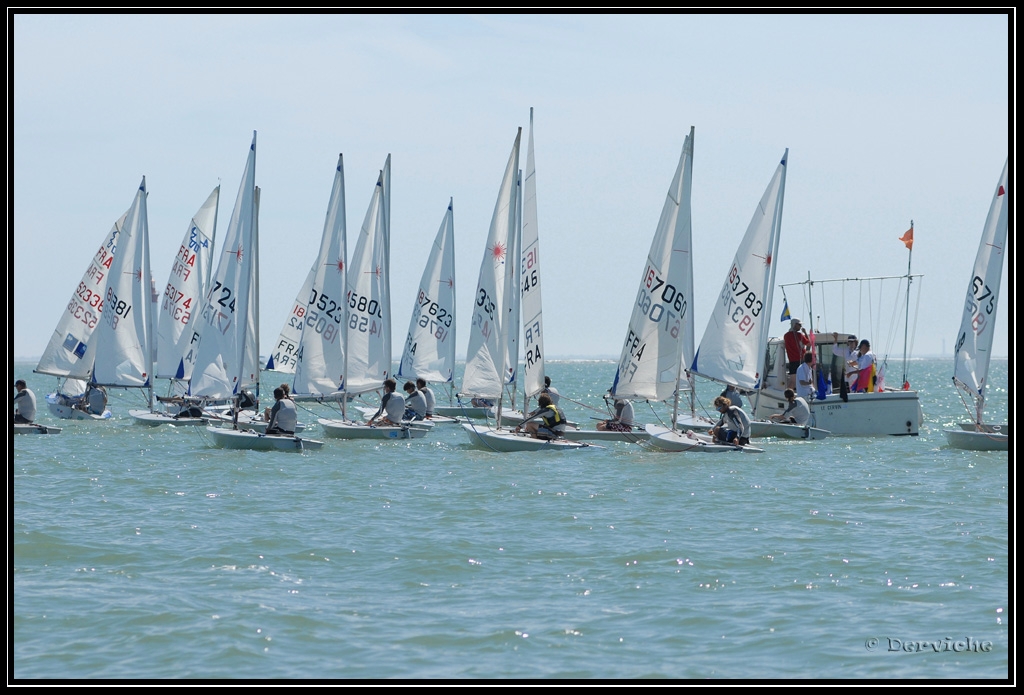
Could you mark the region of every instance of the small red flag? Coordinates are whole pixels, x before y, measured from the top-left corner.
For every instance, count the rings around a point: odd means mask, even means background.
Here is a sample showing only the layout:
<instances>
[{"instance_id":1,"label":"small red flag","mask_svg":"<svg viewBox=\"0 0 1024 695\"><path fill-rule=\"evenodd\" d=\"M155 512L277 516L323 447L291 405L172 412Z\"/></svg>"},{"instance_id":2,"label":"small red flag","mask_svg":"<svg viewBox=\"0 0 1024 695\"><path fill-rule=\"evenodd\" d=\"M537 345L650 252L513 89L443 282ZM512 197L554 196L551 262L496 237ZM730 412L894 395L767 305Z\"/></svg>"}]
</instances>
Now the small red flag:
<instances>
[{"instance_id":1,"label":"small red flag","mask_svg":"<svg viewBox=\"0 0 1024 695\"><path fill-rule=\"evenodd\" d=\"M913 227L911 227L901 238L900 236L900 241L904 242L908 249L912 250L914 236L913 233Z\"/></svg>"}]
</instances>

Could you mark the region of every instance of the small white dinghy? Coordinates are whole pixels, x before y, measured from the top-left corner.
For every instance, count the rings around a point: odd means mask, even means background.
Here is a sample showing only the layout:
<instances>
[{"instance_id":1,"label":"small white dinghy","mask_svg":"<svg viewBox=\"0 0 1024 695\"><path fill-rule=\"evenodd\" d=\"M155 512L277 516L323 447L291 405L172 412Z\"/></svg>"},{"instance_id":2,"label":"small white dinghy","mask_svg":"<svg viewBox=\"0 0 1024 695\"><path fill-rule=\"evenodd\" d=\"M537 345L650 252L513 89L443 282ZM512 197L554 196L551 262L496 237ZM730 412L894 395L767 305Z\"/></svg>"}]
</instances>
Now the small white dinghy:
<instances>
[{"instance_id":1,"label":"small white dinghy","mask_svg":"<svg viewBox=\"0 0 1024 695\"><path fill-rule=\"evenodd\" d=\"M206 420L201 417L175 416L166 412L154 411L139 409L131 409L128 414L139 424L149 426L157 426L166 424L174 426L196 426L206 424Z\"/></svg>"},{"instance_id":2,"label":"small white dinghy","mask_svg":"<svg viewBox=\"0 0 1024 695\"><path fill-rule=\"evenodd\" d=\"M399 426L375 425L371 426L361 423L337 419L318 419L319 424L323 427L325 437L345 439L402 439L423 438L430 428L414 426L410 423ZM421 421L415 424L421 424L425 421Z\"/></svg>"},{"instance_id":3,"label":"small white dinghy","mask_svg":"<svg viewBox=\"0 0 1024 695\"><path fill-rule=\"evenodd\" d=\"M457 419L457 418L486 419L491 411L492 407L481 407L469 405L463 406L458 405L446 406L435 405L434 413L435 417L442 416Z\"/></svg>"},{"instance_id":4,"label":"small white dinghy","mask_svg":"<svg viewBox=\"0 0 1024 695\"><path fill-rule=\"evenodd\" d=\"M1009 451L1010 429L1008 425L983 425L981 430L977 430L977 425L973 423L961 423L959 429L944 429L948 444L951 448L978 451Z\"/></svg>"},{"instance_id":5,"label":"small white dinghy","mask_svg":"<svg viewBox=\"0 0 1024 695\"><path fill-rule=\"evenodd\" d=\"M773 437L794 439L817 440L825 439L832 434L828 430L807 426L763 420L753 420L751 424L751 438L766 438ZM694 418L687 414L678 416L676 421L678 426L687 429L703 432L709 431L714 424L711 420L699 416Z\"/></svg>"},{"instance_id":6,"label":"small white dinghy","mask_svg":"<svg viewBox=\"0 0 1024 695\"><path fill-rule=\"evenodd\" d=\"M96 414L72 405L59 393L51 393L46 396L45 399L51 412L56 416L62 419L81 420L109 420L113 415L109 409L105 409L102 414Z\"/></svg>"},{"instance_id":7,"label":"small white dinghy","mask_svg":"<svg viewBox=\"0 0 1024 695\"><path fill-rule=\"evenodd\" d=\"M463 423L463 427L470 437L471 443L481 448L498 452L543 451L561 451L591 448L602 448L582 442L565 439L547 440L535 438L528 434L511 430L502 430L477 425L473 423Z\"/></svg>"},{"instance_id":8,"label":"small white dinghy","mask_svg":"<svg viewBox=\"0 0 1024 695\"><path fill-rule=\"evenodd\" d=\"M649 436L649 443L655 447L666 451L677 452L716 453L738 452L753 453L763 453L762 449L750 445L742 446L727 444L718 444L708 435L695 432L691 430L682 431L674 430L661 426L649 424L645 428Z\"/></svg>"},{"instance_id":9,"label":"small white dinghy","mask_svg":"<svg viewBox=\"0 0 1024 695\"><path fill-rule=\"evenodd\" d=\"M62 428L33 423L32 424L24 423L14 423L12 427L13 434L61 434Z\"/></svg>"},{"instance_id":10,"label":"small white dinghy","mask_svg":"<svg viewBox=\"0 0 1024 695\"><path fill-rule=\"evenodd\" d=\"M215 447L231 449L244 449L262 451L278 450L283 451L308 451L319 450L324 446L322 441L300 438L293 435L269 435L251 430L237 430L214 426L209 426L205 429L212 439Z\"/></svg>"},{"instance_id":11,"label":"small white dinghy","mask_svg":"<svg viewBox=\"0 0 1024 695\"><path fill-rule=\"evenodd\" d=\"M568 428L564 433L565 438L571 441L586 441L619 442L638 443L646 440L650 437L643 427L636 425L632 431L628 432L605 430L593 430L578 428Z\"/></svg>"}]
</instances>

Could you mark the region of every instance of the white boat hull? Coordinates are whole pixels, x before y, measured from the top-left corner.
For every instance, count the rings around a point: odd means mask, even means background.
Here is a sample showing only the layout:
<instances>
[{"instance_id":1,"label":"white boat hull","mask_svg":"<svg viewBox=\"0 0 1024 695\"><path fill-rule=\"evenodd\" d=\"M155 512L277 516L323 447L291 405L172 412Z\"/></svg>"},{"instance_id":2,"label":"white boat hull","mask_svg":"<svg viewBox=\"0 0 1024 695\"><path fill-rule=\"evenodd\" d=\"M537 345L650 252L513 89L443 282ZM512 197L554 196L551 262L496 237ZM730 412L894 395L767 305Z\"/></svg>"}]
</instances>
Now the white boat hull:
<instances>
[{"instance_id":1,"label":"white boat hull","mask_svg":"<svg viewBox=\"0 0 1024 695\"><path fill-rule=\"evenodd\" d=\"M157 426L167 424L174 426L196 426L205 424L206 422L203 418L187 417L176 418L168 413L156 412L138 409L140 410L129 410L129 414L135 421L138 424L149 426Z\"/></svg>"},{"instance_id":2,"label":"white boat hull","mask_svg":"<svg viewBox=\"0 0 1024 695\"><path fill-rule=\"evenodd\" d=\"M400 426L368 426L364 424L341 420L319 419L319 423L323 429L326 437L345 439L400 439L423 438L430 429L426 427Z\"/></svg>"},{"instance_id":3,"label":"white boat hull","mask_svg":"<svg viewBox=\"0 0 1024 695\"><path fill-rule=\"evenodd\" d=\"M491 408L479 407L469 405L465 406L439 406L435 405L434 412L435 416L439 415L453 418L457 418L461 417L475 419L486 419Z\"/></svg>"},{"instance_id":4,"label":"white boat hull","mask_svg":"<svg viewBox=\"0 0 1024 695\"><path fill-rule=\"evenodd\" d=\"M631 432L625 432L579 429L567 429L564 434L566 439L573 441L627 442L634 443L647 440L649 436L645 429L639 427L635 427Z\"/></svg>"},{"instance_id":5,"label":"white boat hull","mask_svg":"<svg viewBox=\"0 0 1024 695\"><path fill-rule=\"evenodd\" d=\"M856 435L861 436L904 435L917 436L923 419L918 394L913 391L885 391L870 393L849 393L846 402L837 394L830 395L824 400L814 400L809 403L815 427L828 431L833 435ZM757 420L766 420L770 415L784 412L787 402L780 392L766 390L761 392L754 415Z\"/></svg>"},{"instance_id":6,"label":"white boat hull","mask_svg":"<svg viewBox=\"0 0 1024 695\"><path fill-rule=\"evenodd\" d=\"M285 435L268 435L248 430L235 430L213 426L209 426L205 429L213 441L214 445L221 448L266 451L276 450L285 451L301 451L318 450L323 447L323 442L314 440Z\"/></svg>"},{"instance_id":7,"label":"white boat hull","mask_svg":"<svg viewBox=\"0 0 1024 695\"><path fill-rule=\"evenodd\" d=\"M994 431L978 431L973 423L960 424L960 429L944 429L948 445L953 448L980 451L1008 451L1010 434L1008 425L984 426Z\"/></svg>"},{"instance_id":8,"label":"white boat hull","mask_svg":"<svg viewBox=\"0 0 1024 695\"><path fill-rule=\"evenodd\" d=\"M259 419L252 419L248 417L239 417L238 422L238 426L261 433L265 433L268 425L266 421ZM232 416L218 416L205 418L208 424L229 428L233 427ZM305 431L306 425L303 423L297 423L295 431L296 433Z\"/></svg>"},{"instance_id":9,"label":"white boat hull","mask_svg":"<svg viewBox=\"0 0 1024 695\"><path fill-rule=\"evenodd\" d=\"M13 434L60 434L63 429L59 427L47 426L39 424L14 423L12 427Z\"/></svg>"},{"instance_id":10,"label":"white boat hull","mask_svg":"<svg viewBox=\"0 0 1024 695\"><path fill-rule=\"evenodd\" d=\"M827 430L819 428L788 423L782 423L763 420L753 420L751 424L751 439L776 437L781 438L813 440L821 440L832 434ZM703 432L709 431L715 423L701 416L693 417L688 414L679 416L676 421L679 428Z\"/></svg>"},{"instance_id":11,"label":"white boat hull","mask_svg":"<svg viewBox=\"0 0 1024 695\"><path fill-rule=\"evenodd\" d=\"M88 412L57 402L57 394L47 394L46 401L51 412L57 417L62 419L79 420L106 420L111 418L112 414L110 410L106 410L99 415Z\"/></svg>"},{"instance_id":12,"label":"white boat hull","mask_svg":"<svg viewBox=\"0 0 1024 695\"><path fill-rule=\"evenodd\" d=\"M500 430L465 422L462 426L467 433L471 444L477 447L491 451L506 452L535 451L562 451L588 448L592 446L583 442L571 441L566 439L550 440L537 439L525 433L516 433L511 430Z\"/></svg>"},{"instance_id":13,"label":"white boat hull","mask_svg":"<svg viewBox=\"0 0 1024 695\"><path fill-rule=\"evenodd\" d=\"M688 430L686 431L674 430L661 426L649 424L644 426L649 436L648 442L656 448L673 452L712 453L742 452L749 453L763 453L762 449L750 445L744 446L735 446L727 444L715 444L710 436Z\"/></svg>"}]
</instances>

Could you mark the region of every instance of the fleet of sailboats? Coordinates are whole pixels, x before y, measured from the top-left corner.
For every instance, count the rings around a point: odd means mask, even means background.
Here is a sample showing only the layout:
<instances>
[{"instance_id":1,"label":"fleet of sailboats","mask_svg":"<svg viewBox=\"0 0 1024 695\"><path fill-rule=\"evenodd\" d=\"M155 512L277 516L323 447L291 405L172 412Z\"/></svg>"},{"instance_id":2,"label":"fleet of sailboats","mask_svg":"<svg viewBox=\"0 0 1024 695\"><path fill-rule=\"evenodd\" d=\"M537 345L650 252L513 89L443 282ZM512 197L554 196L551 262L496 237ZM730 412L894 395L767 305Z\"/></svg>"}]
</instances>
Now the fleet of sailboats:
<instances>
[{"instance_id":1,"label":"fleet of sailboats","mask_svg":"<svg viewBox=\"0 0 1024 695\"><path fill-rule=\"evenodd\" d=\"M545 356L533 117L531 108L525 174L519 169L522 128L518 131L501 181L480 268L459 405L435 406L435 414L459 416L471 446L499 452L568 450L587 447L583 440L646 442L648 447L677 452L760 452L759 448L718 443L703 431L709 422L696 414L694 376L727 384L752 394L754 418L781 410L780 345L768 335L789 152L784 153L739 246L698 348L694 349L691 199L695 129L687 135L645 264L609 398L673 403L669 426L650 424L635 432L577 430L549 441L512 429L544 388ZM144 390L149 408L128 413L144 424L221 422L204 429L215 447L305 451L323 447L323 441L257 431L267 423L241 412L243 394L259 391L259 189L255 183L255 132L224 242L214 251L220 187L215 188L191 220L161 296L152 283L145 177L128 211L117 220L91 261L34 371L58 377L58 389L45 400L58 418L108 420L104 387ZM342 417L317 420L327 437L347 439L421 439L434 423L406 421L397 426L373 426L347 416L354 397L380 390L386 378L421 379L455 392L456 306L453 203L450 199L422 274L397 374L391 372L390 223L391 156L381 169L352 256L348 262L343 157L339 155L319 250L265 367L289 375L293 401L338 402ZM972 410L972 421L944 431L952 448L1008 450L1010 426L985 422L985 392L1008 226L1008 160L993 197L969 286L956 347L953 382ZM921 420L919 400L904 379L904 388L853 394L819 394L811 412L829 420L835 434L916 434ZM819 439L829 431L754 419L752 435ZM187 418L155 407L155 379L169 380L169 400L203 405L206 411ZM472 422L486 410L462 401L481 399L494 403L487 423ZM814 347L820 362L831 342L820 333ZM60 428L32 425L33 432L60 432ZM516 392L521 386L522 412L515 411ZM208 408L224 403L220 416Z\"/></svg>"}]
</instances>

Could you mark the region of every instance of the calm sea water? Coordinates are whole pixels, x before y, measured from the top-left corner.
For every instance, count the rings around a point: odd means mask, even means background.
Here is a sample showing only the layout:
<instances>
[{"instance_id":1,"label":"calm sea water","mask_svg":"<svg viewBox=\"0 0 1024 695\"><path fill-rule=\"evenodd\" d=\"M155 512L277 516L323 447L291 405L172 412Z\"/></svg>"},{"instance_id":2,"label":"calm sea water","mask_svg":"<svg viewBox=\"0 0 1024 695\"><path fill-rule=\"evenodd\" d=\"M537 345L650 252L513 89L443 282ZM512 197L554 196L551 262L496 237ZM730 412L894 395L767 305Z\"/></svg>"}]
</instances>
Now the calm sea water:
<instances>
[{"instance_id":1,"label":"calm sea water","mask_svg":"<svg viewBox=\"0 0 1024 695\"><path fill-rule=\"evenodd\" d=\"M940 429L966 414L950 383L951 361L912 362L910 380L921 392L926 423L917 438L831 438L819 442L763 440L763 455L669 455L626 443L562 454L499 454L471 449L461 427L439 428L425 440L380 443L328 440L324 450L302 454L214 450L200 429L137 426L126 412L142 403L137 394L112 393L113 422L65 423L61 436L16 436L13 446L13 675L15 679L650 678L1008 678L1009 662L1008 454L950 450ZM610 362L555 362L547 369L572 418L586 422L596 414L567 400L598 406L615 370ZM993 363L991 418L1007 421L1007 361ZM53 382L20 363L15 370L38 393L42 422L56 424L41 400ZM703 383L700 398L708 404L719 389ZM651 410L638 403L637 418L653 421ZM263 379L270 387L284 379L273 372Z\"/></svg>"}]
</instances>

